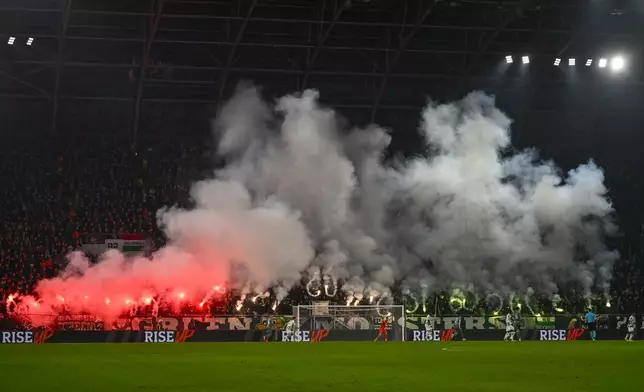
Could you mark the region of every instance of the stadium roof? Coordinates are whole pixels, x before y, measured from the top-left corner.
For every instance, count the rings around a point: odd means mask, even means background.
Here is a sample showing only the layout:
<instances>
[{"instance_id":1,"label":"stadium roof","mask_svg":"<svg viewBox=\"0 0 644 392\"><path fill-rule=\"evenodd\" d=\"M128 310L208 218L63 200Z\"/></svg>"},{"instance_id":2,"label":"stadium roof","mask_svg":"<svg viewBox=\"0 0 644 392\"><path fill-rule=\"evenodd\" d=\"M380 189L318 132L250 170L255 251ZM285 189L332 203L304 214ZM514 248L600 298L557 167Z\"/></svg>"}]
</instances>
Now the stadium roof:
<instances>
[{"instance_id":1,"label":"stadium roof","mask_svg":"<svg viewBox=\"0 0 644 392\"><path fill-rule=\"evenodd\" d=\"M381 111L395 112L422 107L428 95L440 99L453 99L474 88L504 94L537 82L545 90L571 83L570 74L552 64L556 57L579 58L578 76L601 83L606 79L596 68L586 69L580 66L588 59L627 53L631 71L621 78L621 88L641 90L641 72L637 72L644 6L638 1L554 0L171 0L124 1L120 0L4 0L0 6L0 30L4 40L16 39L12 45L0 45L0 98L49 100L54 109L54 123L60 101L113 101L134 107L134 125L139 123L141 103L216 104L229 95L239 80L251 80L263 86L269 94L282 94L310 87L322 90L323 100L335 106L358 110L365 121L377 120ZM506 56L530 55L529 76L517 66L513 71L501 67ZM552 110L546 102L540 109Z\"/></svg>"}]
</instances>

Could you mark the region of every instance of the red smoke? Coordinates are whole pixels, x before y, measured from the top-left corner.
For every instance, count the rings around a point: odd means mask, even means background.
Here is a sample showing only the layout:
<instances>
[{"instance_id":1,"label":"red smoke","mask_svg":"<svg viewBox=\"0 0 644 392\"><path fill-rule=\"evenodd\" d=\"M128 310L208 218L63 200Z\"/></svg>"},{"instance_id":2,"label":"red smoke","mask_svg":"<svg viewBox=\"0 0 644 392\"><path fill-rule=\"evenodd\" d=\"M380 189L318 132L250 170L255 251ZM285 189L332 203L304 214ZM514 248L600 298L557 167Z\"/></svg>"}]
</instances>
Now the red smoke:
<instances>
[{"instance_id":1,"label":"red smoke","mask_svg":"<svg viewBox=\"0 0 644 392\"><path fill-rule=\"evenodd\" d=\"M229 272L227 258L211 251L203 252L198 255L188 253L173 247L167 247L156 253L152 259L137 257L129 259L116 251L111 251L105 254L100 262L92 265L82 253L74 253L69 256L70 262L65 271L58 277L39 282L36 288L37 298L31 296L11 298L18 305L15 311L29 318L36 324L47 324L54 315L63 311L71 313L88 313L108 319L117 317L134 309L159 304L177 311L188 304L201 307L213 297L224 294Z\"/></svg>"}]
</instances>

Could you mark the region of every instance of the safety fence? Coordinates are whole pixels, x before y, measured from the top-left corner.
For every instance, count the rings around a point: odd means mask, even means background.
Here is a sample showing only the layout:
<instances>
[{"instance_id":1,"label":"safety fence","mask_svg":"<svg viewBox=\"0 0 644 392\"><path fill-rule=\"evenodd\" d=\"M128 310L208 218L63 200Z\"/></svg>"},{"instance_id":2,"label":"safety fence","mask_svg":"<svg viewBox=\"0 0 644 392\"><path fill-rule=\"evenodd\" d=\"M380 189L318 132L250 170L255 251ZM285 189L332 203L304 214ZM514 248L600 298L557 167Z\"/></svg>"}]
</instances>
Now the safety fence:
<instances>
[{"instance_id":1,"label":"safety fence","mask_svg":"<svg viewBox=\"0 0 644 392\"><path fill-rule=\"evenodd\" d=\"M272 341L309 342L334 341L369 341L375 339L381 319L377 317L343 317L342 321L320 318L316 319L315 325L304 324L291 335L286 335L285 324L293 316L273 316L255 317L233 316L207 316L137 317L107 321L84 315L64 315L45 328L38 328L28 324L7 326L0 324L0 343L138 343L230 342L259 342L267 338ZM505 334L505 316L497 315L431 317L428 325L426 315L410 315L392 321L404 326L404 336L391 335L389 339L432 342L459 340L502 340ZM558 314L547 316L523 316L520 321L518 335L522 340L555 341L570 341L591 339L580 316ZM628 315L600 315L597 320L597 340L624 339L627 333ZM636 315L636 339L644 335L644 316ZM267 319L271 319L271 331L267 332Z\"/></svg>"},{"instance_id":2,"label":"safety fence","mask_svg":"<svg viewBox=\"0 0 644 392\"><path fill-rule=\"evenodd\" d=\"M272 319L273 329L282 329L288 320L293 319L292 315L249 316L237 315L218 315L214 316L196 315L179 315L154 317L148 316L137 316L107 320L93 315L67 315L27 315L16 318L13 323L11 318L0 319L0 330L21 329L29 329L33 326L54 326L58 330L106 331L113 330L150 330L154 329L173 330L182 330L187 329L217 331L228 330L255 330L264 328L268 318ZM501 314L497 315L447 315L440 317L431 317L434 329L444 330L456 327L456 323L460 321L461 328L468 330L505 330L506 315ZM520 322L523 329L565 329L582 326L583 321L581 316L559 314L555 315L521 315ZM340 317L325 317L316 316L316 324L313 329L334 329L343 328L348 329L377 330L382 318L378 316L368 317L357 315L345 315ZM625 329L630 315L597 315L597 329ZM406 315L405 317L392 320L393 324L404 325L407 330L425 330L427 315ZM644 315L636 315L636 324L638 329L644 328Z\"/></svg>"},{"instance_id":3,"label":"safety fence","mask_svg":"<svg viewBox=\"0 0 644 392\"><path fill-rule=\"evenodd\" d=\"M26 331L0 331L0 344L83 343L169 343L222 342L263 342L265 337L270 342L293 343L316 343L330 341L372 341L377 331L365 330L326 330L298 331L290 335L285 331L274 331L267 333L258 330L198 331L193 330L171 331L66 331L46 329L38 329ZM408 330L406 340L412 342L446 342L466 339L470 341L502 341L506 332L499 330L465 330L447 329L445 330ZM520 331L519 337L523 340L544 341L573 341L590 339L589 332L581 327L571 329L536 329ZM613 340L624 339L626 330L606 329L597 332L597 340Z\"/></svg>"}]
</instances>

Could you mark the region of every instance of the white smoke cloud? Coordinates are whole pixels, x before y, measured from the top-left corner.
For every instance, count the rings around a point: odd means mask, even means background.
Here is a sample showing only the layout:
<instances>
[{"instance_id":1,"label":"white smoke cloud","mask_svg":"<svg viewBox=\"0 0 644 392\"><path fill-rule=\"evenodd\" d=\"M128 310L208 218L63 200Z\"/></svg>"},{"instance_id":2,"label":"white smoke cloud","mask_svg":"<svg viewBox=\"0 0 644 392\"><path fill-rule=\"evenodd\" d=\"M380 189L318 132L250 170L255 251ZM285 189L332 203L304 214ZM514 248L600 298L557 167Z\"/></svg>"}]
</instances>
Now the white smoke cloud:
<instances>
[{"instance_id":1,"label":"white smoke cloud","mask_svg":"<svg viewBox=\"0 0 644 392\"><path fill-rule=\"evenodd\" d=\"M538 161L535 151L525 151L505 158L501 153L509 145L511 121L495 106L493 98L481 93L472 93L459 102L450 104L430 103L423 112L420 132L431 154L426 158L416 158L395 166L385 164L383 155L392 137L377 126L366 129L343 129L335 113L318 105L318 92L308 91L280 99L273 107L262 101L258 91L250 86L242 86L220 115L216 127L221 142L219 153L227 157L227 166L217 174L218 178L241 183L256 200L273 197L299 214L317 254L311 263L347 282L344 289L357 292L373 286L390 287L398 280L430 282L433 286L471 283L485 289L533 287L550 292L557 290L557 282L573 280L588 282L588 263L582 268L575 263L593 259L592 284L606 285L610 263L617 257L602 246L602 235L611 230L610 217L612 210L603 182L603 172L592 162L581 166L562 178L553 163ZM301 264L292 268L304 272ZM580 246L586 255L578 255Z\"/></svg>"},{"instance_id":2,"label":"white smoke cloud","mask_svg":"<svg viewBox=\"0 0 644 392\"><path fill-rule=\"evenodd\" d=\"M501 155L509 147L511 122L494 104L493 98L476 92L453 104L430 103L423 111L419 131L430 155L388 165L383 156L393 136L375 125L365 129L346 129L333 111L320 106L316 90L281 98L273 105L264 101L255 87L244 84L221 110L214 124L219 156L226 166L192 187L193 207L161 209L157 216L170 245L155 254L151 260L144 258L126 259L115 253L106 254L98 265L91 266L78 254L64 276L40 284L41 297L53 299L61 292L78 296L88 291L101 303L125 291L134 299L138 292L169 292L180 285L201 300L224 275L250 299L272 286L280 301L294 285L313 278L346 291L350 300L387 293L400 281L424 297L436 289L463 287L506 292L530 289L542 293L555 293L561 283L575 282L588 291L595 287L608 291L612 263L618 256L603 245L603 237L614 229L611 222L612 206L606 195L602 170L591 161L562 176L552 162L540 162L532 149L509 156Z\"/></svg>"},{"instance_id":3,"label":"white smoke cloud","mask_svg":"<svg viewBox=\"0 0 644 392\"><path fill-rule=\"evenodd\" d=\"M244 282L263 287L267 287L287 281L289 288L300 279L300 271L307 267L314 255L306 228L300 220L300 216L274 197L253 201L247 190L239 183L232 181L206 180L195 185L192 190L192 195L196 208L187 210L183 209L170 209L159 212L159 219L173 246L189 250L196 255L206 255L219 252L225 263L233 263L242 268ZM216 259L217 255L213 255L208 259Z\"/></svg>"}]
</instances>

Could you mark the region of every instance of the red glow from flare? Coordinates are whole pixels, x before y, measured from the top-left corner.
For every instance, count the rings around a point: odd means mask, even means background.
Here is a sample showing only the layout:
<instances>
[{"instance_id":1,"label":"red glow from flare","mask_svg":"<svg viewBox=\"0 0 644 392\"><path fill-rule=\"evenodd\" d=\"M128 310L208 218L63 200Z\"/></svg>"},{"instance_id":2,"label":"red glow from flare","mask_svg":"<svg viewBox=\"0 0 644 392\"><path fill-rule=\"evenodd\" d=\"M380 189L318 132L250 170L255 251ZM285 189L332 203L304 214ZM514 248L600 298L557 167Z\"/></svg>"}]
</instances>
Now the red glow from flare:
<instances>
[{"instance_id":1,"label":"red glow from flare","mask_svg":"<svg viewBox=\"0 0 644 392\"><path fill-rule=\"evenodd\" d=\"M210 244L199 239L186 244L185 248L169 247L155 254L152 259L140 257L125 258L117 253L106 254L100 263L92 263L80 253L70 254L70 269L75 272L69 276L62 274L56 278L40 280L35 289L41 311L51 309L52 313L68 312L72 314L88 313L106 318L117 318L126 313L131 314L136 306L136 313L143 315L152 311L146 305L158 305L162 312L184 312L191 307L198 311L201 301L204 312L210 305L210 301L226 293L226 279L230 275L228 261L231 253L238 253L237 249L223 245L215 250ZM30 297L26 301L16 294L11 292L12 296L7 298L13 312L13 301L30 305L37 299ZM22 308L16 307L16 312L21 312L28 316ZM83 274L78 274L78 266L82 266Z\"/></svg>"}]
</instances>

